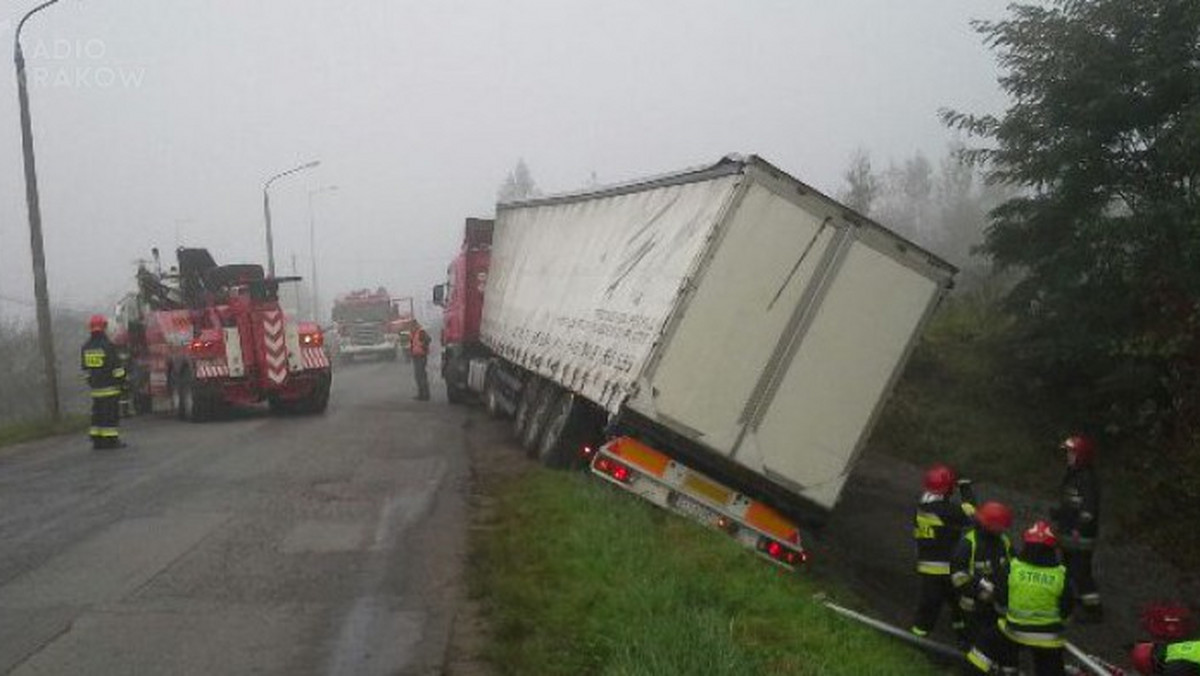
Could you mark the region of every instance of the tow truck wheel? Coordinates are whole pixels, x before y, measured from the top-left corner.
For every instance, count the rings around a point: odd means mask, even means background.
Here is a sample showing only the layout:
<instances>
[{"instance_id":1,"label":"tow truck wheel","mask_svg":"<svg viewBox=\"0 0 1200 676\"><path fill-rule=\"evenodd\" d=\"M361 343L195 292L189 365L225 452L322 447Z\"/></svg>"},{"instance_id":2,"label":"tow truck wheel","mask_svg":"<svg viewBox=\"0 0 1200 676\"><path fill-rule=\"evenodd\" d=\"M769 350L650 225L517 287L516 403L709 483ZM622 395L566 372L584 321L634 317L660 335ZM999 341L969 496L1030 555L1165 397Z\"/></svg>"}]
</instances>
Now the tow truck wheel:
<instances>
[{"instance_id":1,"label":"tow truck wheel","mask_svg":"<svg viewBox=\"0 0 1200 676\"><path fill-rule=\"evenodd\" d=\"M204 422L211 417L213 403L208 395L197 388L194 377L189 370L183 370L178 379L178 412L180 419L193 422Z\"/></svg>"},{"instance_id":2,"label":"tow truck wheel","mask_svg":"<svg viewBox=\"0 0 1200 676\"><path fill-rule=\"evenodd\" d=\"M175 397L175 405L176 413L179 419L185 421L193 420L195 408L194 393L190 373L185 370L180 372L175 380L175 385L174 389Z\"/></svg>"}]
</instances>

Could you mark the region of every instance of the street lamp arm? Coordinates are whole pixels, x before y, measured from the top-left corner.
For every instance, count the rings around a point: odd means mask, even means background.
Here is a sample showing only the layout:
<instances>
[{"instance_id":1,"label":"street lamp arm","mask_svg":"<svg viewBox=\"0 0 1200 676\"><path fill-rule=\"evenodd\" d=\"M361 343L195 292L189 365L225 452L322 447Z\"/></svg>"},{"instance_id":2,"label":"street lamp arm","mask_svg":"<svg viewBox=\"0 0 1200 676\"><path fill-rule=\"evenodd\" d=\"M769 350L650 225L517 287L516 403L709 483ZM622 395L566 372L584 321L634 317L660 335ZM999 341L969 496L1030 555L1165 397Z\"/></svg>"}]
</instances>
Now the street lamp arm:
<instances>
[{"instance_id":1,"label":"street lamp arm","mask_svg":"<svg viewBox=\"0 0 1200 676\"><path fill-rule=\"evenodd\" d=\"M33 15L50 6L60 1L58 0L48 0L28 11L18 23L14 36L15 44L18 54L20 50L20 36L22 29L25 24Z\"/></svg>"},{"instance_id":2,"label":"street lamp arm","mask_svg":"<svg viewBox=\"0 0 1200 676\"><path fill-rule=\"evenodd\" d=\"M320 161L316 160L293 168L275 175L268 179L264 184L263 190L268 190L272 183L279 179L294 173L319 166Z\"/></svg>"}]
</instances>

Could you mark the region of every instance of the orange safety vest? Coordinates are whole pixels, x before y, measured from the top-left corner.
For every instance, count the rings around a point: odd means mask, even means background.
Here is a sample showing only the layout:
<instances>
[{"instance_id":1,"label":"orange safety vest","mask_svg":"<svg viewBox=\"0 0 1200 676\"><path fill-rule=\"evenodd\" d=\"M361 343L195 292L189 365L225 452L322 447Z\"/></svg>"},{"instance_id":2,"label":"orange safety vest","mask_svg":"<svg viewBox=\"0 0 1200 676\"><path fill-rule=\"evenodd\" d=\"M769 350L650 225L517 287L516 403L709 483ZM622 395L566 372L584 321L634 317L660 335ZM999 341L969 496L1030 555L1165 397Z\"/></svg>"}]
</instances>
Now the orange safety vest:
<instances>
[{"instance_id":1,"label":"orange safety vest","mask_svg":"<svg viewBox=\"0 0 1200 676\"><path fill-rule=\"evenodd\" d=\"M427 333L423 328L419 328L411 337L410 346L411 355L415 357L425 357L428 353L428 345L430 339Z\"/></svg>"}]
</instances>

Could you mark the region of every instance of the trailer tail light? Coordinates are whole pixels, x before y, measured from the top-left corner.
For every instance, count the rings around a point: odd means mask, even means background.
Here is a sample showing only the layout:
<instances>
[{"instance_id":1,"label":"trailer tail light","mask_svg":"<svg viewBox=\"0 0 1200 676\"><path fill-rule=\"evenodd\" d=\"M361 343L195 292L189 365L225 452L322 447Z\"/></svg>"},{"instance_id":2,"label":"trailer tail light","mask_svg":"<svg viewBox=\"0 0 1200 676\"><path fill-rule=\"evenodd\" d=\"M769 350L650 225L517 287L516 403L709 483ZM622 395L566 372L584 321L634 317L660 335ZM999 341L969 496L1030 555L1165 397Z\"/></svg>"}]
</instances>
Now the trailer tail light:
<instances>
[{"instance_id":1,"label":"trailer tail light","mask_svg":"<svg viewBox=\"0 0 1200 676\"><path fill-rule=\"evenodd\" d=\"M632 478L632 472L629 467L606 456L601 456L595 461L594 466L596 470L605 474L620 482L625 483L629 482Z\"/></svg>"},{"instance_id":2,"label":"trailer tail light","mask_svg":"<svg viewBox=\"0 0 1200 676\"><path fill-rule=\"evenodd\" d=\"M322 333L316 332L314 333L304 333L300 334L300 343L302 347L321 347L324 343L324 337Z\"/></svg>"},{"instance_id":3,"label":"trailer tail light","mask_svg":"<svg viewBox=\"0 0 1200 676\"><path fill-rule=\"evenodd\" d=\"M808 559L807 553L801 550L796 550L768 537L759 537L757 550L775 561L794 567L806 563Z\"/></svg>"}]
</instances>

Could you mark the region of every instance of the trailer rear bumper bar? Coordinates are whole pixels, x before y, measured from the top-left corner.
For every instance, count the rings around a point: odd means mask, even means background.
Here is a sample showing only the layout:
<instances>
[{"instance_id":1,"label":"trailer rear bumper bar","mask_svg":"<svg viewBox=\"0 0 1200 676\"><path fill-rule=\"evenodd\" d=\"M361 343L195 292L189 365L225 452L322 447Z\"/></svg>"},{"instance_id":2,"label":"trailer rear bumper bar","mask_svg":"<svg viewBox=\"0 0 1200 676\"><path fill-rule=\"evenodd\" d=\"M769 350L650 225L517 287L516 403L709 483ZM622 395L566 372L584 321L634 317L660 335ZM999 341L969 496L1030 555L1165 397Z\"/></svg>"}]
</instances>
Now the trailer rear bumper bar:
<instances>
[{"instance_id":1,"label":"trailer rear bumper bar","mask_svg":"<svg viewBox=\"0 0 1200 676\"><path fill-rule=\"evenodd\" d=\"M706 526L723 532L770 561L787 569L794 569L807 561L808 555L802 544L797 526L771 507L735 491L705 475L672 459L665 454L631 437L617 437L598 449L591 460L591 471L607 481L668 510Z\"/></svg>"}]
</instances>

